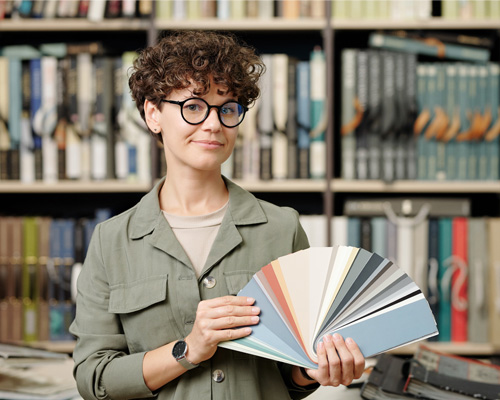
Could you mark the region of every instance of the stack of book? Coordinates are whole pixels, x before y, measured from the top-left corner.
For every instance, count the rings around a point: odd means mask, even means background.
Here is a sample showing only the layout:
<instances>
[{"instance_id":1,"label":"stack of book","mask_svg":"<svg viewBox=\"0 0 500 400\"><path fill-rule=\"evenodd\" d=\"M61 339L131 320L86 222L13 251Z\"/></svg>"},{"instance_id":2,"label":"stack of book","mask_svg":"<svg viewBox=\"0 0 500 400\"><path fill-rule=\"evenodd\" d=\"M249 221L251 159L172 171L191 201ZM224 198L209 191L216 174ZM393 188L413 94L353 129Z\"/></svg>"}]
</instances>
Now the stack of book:
<instances>
[{"instance_id":1,"label":"stack of book","mask_svg":"<svg viewBox=\"0 0 500 400\"><path fill-rule=\"evenodd\" d=\"M361 398L369 400L399 399L416 398L450 400L463 399L461 400L474 399L494 400L500 398L500 367L484 361L442 353L421 345L411 359L403 359L394 355L386 354L379 356L376 363L361 390Z\"/></svg>"}]
</instances>

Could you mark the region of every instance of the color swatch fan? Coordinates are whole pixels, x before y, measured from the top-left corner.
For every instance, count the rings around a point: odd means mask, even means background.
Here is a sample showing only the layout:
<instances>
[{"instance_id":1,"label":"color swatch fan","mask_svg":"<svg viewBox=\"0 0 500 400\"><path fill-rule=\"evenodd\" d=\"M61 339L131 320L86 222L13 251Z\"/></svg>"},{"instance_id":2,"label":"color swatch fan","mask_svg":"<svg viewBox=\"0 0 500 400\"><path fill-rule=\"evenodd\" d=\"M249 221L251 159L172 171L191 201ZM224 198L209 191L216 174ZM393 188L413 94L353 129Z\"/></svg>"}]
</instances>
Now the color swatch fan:
<instances>
[{"instance_id":1,"label":"color swatch fan","mask_svg":"<svg viewBox=\"0 0 500 400\"><path fill-rule=\"evenodd\" d=\"M434 317L427 301L419 288L405 272L387 259L363 249L347 246L314 247L281 257L262 268L238 294L255 298L255 305L261 308L259 324L252 327L253 331L248 337L220 343L222 347L308 368L317 368L317 358L315 350L325 334L339 333L345 338L350 337L354 339L366 358L397 347L431 337L438 333Z\"/></svg>"}]
</instances>

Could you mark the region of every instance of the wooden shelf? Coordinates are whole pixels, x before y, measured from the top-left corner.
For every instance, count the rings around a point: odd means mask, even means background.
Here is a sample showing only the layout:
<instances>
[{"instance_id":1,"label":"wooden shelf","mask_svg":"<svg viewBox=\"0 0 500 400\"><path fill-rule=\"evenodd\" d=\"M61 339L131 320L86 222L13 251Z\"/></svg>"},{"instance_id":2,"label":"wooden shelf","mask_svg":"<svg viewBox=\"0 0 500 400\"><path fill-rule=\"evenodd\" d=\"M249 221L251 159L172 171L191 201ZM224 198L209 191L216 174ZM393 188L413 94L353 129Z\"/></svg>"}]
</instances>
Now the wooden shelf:
<instances>
[{"instance_id":1,"label":"wooden shelf","mask_svg":"<svg viewBox=\"0 0 500 400\"><path fill-rule=\"evenodd\" d=\"M150 183L129 182L125 182L110 180L104 180L102 181L61 181L51 184L40 182L36 182L27 184L16 181L0 181L0 193L123 193L127 192L134 193L148 192L151 187Z\"/></svg>"},{"instance_id":2,"label":"wooden shelf","mask_svg":"<svg viewBox=\"0 0 500 400\"><path fill-rule=\"evenodd\" d=\"M97 22L93 22L86 19L60 18L58 19L26 19L2 20L0 24L0 31L15 31L19 32L32 31L72 31L70 32L79 31L147 31L151 25L148 19L107 19Z\"/></svg>"},{"instance_id":3,"label":"wooden shelf","mask_svg":"<svg viewBox=\"0 0 500 400\"><path fill-rule=\"evenodd\" d=\"M176 29L190 29L219 30L242 31L319 31L326 27L326 19L318 18L288 19L279 18L259 19L253 18L222 20L214 18L212 19L185 20L156 20L156 28L161 30Z\"/></svg>"},{"instance_id":4,"label":"wooden shelf","mask_svg":"<svg viewBox=\"0 0 500 400\"><path fill-rule=\"evenodd\" d=\"M474 29L496 30L500 29L500 19L446 19L438 17L433 18L413 20L397 19L337 19L333 18L331 22L333 29L344 30L424 30L430 29L441 30L476 30Z\"/></svg>"},{"instance_id":5,"label":"wooden shelf","mask_svg":"<svg viewBox=\"0 0 500 400\"><path fill-rule=\"evenodd\" d=\"M326 18L307 18L295 19L273 18L266 19L248 18L237 20L222 20L215 18L187 20L156 20L155 27L160 30L182 29L249 31L320 31L326 27ZM397 29L408 30L416 29L421 30L433 29L440 30L500 30L500 19L445 19L436 17L434 18L417 20L371 19L340 19L332 18L331 23L333 28L339 30L393 30ZM128 19L124 18L114 19L106 19L102 21L93 22L86 19L68 18L58 19L28 19L2 20L0 31L147 31L151 26L151 22L147 19Z\"/></svg>"},{"instance_id":6,"label":"wooden shelf","mask_svg":"<svg viewBox=\"0 0 500 400\"><path fill-rule=\"evenodd\" d=\"M500 193L500 181L423 181L419 180L397 181L390 183L378 180L348 180L336 179L332 181L331 188L333 192L358 193L427 193L431 194L450 193Z\"/></svg>"},{"instance_id":7,"label":"wooden shelf","mask_svg":"<svg viewBox=\"0 0 500 400\"><path fill-rule=\"evenodd\" d=\"M234 180L235 183L251 192L324 192L326 188L326 182L323 180L303 179L305 180L295 179L297 180L281 180L259 181L244 181Z\"/></svg>"}]
</instances>

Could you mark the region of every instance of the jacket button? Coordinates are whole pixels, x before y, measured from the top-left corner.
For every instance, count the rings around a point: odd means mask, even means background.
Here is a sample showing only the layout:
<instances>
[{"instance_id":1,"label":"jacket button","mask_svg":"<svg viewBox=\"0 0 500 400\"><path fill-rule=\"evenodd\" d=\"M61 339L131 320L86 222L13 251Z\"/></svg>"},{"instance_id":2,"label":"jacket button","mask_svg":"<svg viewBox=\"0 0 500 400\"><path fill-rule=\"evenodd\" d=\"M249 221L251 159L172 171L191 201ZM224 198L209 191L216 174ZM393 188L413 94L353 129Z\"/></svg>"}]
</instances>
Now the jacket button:
<instances>
[{"instance_id":1,"label":"jacket button","mask_svg":"<svg viewBox=\"0 0 500 400\"><path fill-rule=\"evenodd\" d=\"M203 284L206 288L210 289L214 287L216 284L216 280L215 278L211 276L208 276L203 279Z\"/></svg>"},{"instance_id":2,"label":"jacket button","mask_svg":"<svg viewBox=\"0 0 500 400\"><path fill-rule=\"evenodd\" d=\"M212 376L213 380L218 383L221 383L225 378L225 376L222 370L218 369L214 371L213 370Z\"/></svg>"}]
</instances>

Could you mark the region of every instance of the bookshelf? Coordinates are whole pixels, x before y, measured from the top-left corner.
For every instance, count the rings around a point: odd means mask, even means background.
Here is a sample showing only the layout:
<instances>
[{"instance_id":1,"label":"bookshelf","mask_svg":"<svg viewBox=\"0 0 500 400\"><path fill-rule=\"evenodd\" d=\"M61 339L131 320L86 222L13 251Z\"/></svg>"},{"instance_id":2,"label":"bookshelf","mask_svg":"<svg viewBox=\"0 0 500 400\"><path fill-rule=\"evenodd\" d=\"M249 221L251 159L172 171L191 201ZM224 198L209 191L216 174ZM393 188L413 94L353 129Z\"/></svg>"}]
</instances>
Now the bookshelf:
<instances>
[{"instance_id":1,"label":"bookshelf","mask_svg":"<svg viewBox=\"0 0 500 400\"><path fill-rule=\"evenodd\" d=\"M124 32L134 38L134 43L151 44L160 32L177 29L225 30L235 32L257 47L276 48L276 41L280 41L285 37L292 37L300 41L303 36L314 44L322 44L325 50L328 68L327 75L328 88L327 92L331 114L326 132L327 150L327 176L323 179L263 181L238 180L234 181L251 192L262 194L268 199L288 197L287 201L303 201L309 193L316 203L314 208L324 214L329 219L336 215L346 197L353 194L367 197L385 195L420 195L439 196L468 195L477 196L488 195L489 200L500 193L500 181L443 181L401 180L388 183L381 180L347 180L339 178L336 160L339 154L338 132L340 100L336 93L339 88L339 72L340 64L337 38L372 31L408 30L419 31L451 31L455 30L478 31L497 31L500 24L499 18L473 20L433 18L417 20L322 18L287 19L283 18L264 19L220 20L215 18L194 20L161 19L152 17L128 19L107 19L97 22L73 18L53 20L2 20L0 24L0 37L17 42L16 36L25 38L37 33L37 42L45 35L52 37L63 34L83 40L82 38L104 36L104 41L116 42ZM123 208L149 190L157 177L155 171L151 182L126 182L111 180L82 182L65 180L52 184L39 183L25 184L14 181L0 181L0 196L7 195L12 201L46 195L64 195L69 199L84 201L91 195L96 203L101 195L121 203ZM432 343L436 348L465 355L469 354L488 355L500 353L500 348L491 344L471 343ZM396 350L403 354L410 354L415 348L410 346ZM152 151L153 172L156 167L156 152ZM326 234L329 242L333 234L328 226ZM119 200L123 193L128 193L127 200Z\"/></svg>"}]
</instances>

